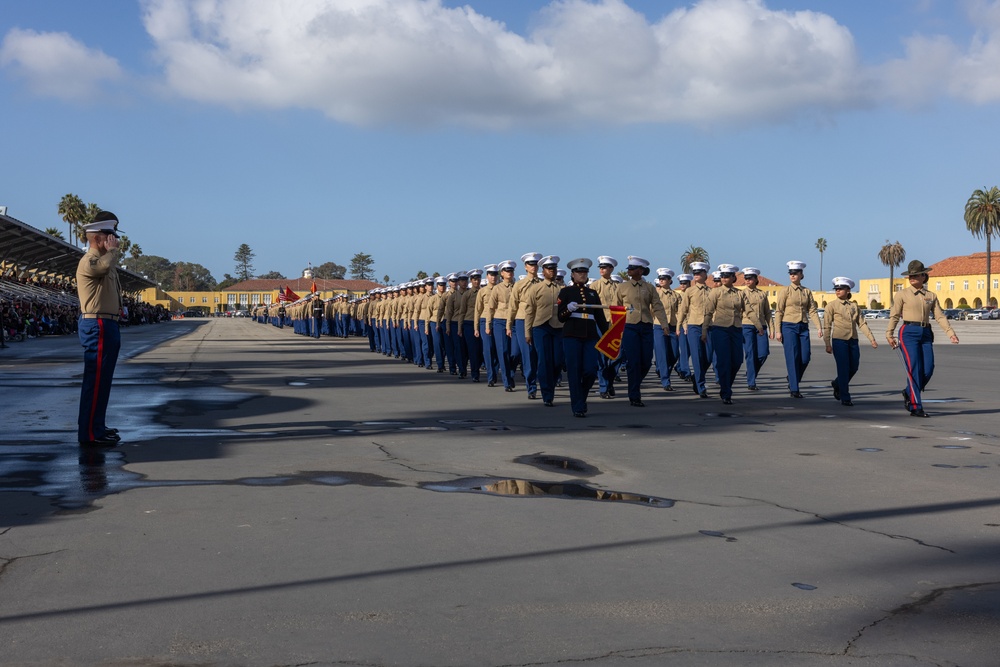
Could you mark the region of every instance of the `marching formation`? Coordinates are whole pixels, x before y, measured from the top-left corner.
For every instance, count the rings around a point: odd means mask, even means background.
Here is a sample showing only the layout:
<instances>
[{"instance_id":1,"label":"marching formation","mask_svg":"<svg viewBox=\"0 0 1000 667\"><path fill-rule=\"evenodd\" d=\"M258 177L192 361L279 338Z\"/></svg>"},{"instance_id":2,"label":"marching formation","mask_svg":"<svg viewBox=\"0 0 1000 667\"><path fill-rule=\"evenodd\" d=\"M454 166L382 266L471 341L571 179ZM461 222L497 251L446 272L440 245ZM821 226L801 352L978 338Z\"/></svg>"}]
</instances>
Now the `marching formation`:
<instances>
[{"instance_id":1,"label":"marching formation","mask_svg":"<svg viewBox=\"0 0 1000 667\"><path fill-rule=\"evenodd\" d=\"M367 337L371 351L427 369L480 383L514 392L522 383L528 398L554 407L555 388L567 383L573 416L586 418L588 396L596 383L600 399L614 399L623 373L630 407L645 407L640 387L654 365L663 391L675 392L674 375L700 397L708 399L707 378L711 368L723 404L731 405L737 374L745 364L746 391L758 392L758 376L770 353L770 340L783 344L789 397L801 400L800 384L810 361L810 331L814 329L836 361L837 376L831 383L834 398L844 406L853 406L849 383L860 367L858 333L864 333L874 349L878 346L850 293L856 283L843 275L832 280L837 300L827 305L822 323L811 291L802 285L805 262L788 261L789 284L779 290L773 306L758 285L760 269L723 263L712 273L714 288L707 285L711 268L706 262L691 262L690 272L678 275L669 268L656 269L655 284L648 281L650 261L629 255L622 277L614 273L619 261L610 256L597 257L597 277L590 275L595 262L588 258L570 259L561 270L559 256L528 252L519 259L525 275L513 278L519 264L513 260L373 290L363 298L336 297L324 301L318 295L259 307L253 314L257 321L279 327L292 326L296 333L309 336ZM929 320L936 320L954 344L958 342L933 293L925 289L930 269L915 260L904 274L912 286L893 301L887 333L889 346L900 351L907 378L903 404L912 416L926 417L920 397L934 371ZM737 273L742 273L745 287L736 289ZM902 320L898 341L893 335Z\"/></svg>"}]
</instances>

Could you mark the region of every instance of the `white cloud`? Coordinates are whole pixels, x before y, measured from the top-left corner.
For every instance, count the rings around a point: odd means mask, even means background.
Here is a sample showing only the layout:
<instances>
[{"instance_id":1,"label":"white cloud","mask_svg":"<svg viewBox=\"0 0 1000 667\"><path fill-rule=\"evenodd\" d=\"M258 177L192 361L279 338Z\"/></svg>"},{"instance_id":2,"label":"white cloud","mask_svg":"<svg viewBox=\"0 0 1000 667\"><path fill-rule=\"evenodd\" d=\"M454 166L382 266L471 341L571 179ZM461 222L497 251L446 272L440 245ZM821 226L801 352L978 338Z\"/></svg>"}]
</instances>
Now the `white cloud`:
<instances>
[{"instance_id":1,"label":"white cloud","mask_svg":"<svg viewBox=\"0 0 1000 667\"><path fill-rule=\"evenodd\" d=\"M444 8L438 0L147 0L144 19L163 65L167 87L185 98L234 106L319 109L333 119L354 124L460 124L489 127L556 122L713 122L784 117L808 110L834 111L866 102L851 33L823 13L770 11L761 0L703 0L690 9L678 9L652 24L620 0L557 0L540 13L538 27L523 37L468 7Z\"/></svg>"},{"instance_id":2,"label":"white cloud","mask_svg":"<svg viewBox=\"0 0 1000 667\"><path fill-rule=\"evenodd\" d=\"M7 69L17 77L23 79L30 90L36 94L74 101L92 101L99 93L103 83L116 81L122 78L122 70L115 59L98 50L90 49L66 33L42 33L14 28L9 31L0 45L0 67Z\"/></svg>"}]
</instances>

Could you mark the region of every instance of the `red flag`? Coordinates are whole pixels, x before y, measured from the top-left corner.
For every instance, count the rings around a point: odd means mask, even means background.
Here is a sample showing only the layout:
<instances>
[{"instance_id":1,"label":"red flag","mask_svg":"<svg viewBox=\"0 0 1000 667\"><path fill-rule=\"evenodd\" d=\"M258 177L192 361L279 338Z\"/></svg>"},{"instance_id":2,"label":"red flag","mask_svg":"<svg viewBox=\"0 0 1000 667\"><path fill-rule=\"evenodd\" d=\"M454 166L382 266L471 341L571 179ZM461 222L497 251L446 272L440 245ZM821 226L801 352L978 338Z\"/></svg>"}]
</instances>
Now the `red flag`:
<instances>
[{"instance_id":1,"label":"red flag","mask_svg":"<svg viewBox=\"0 0 1000 667\"><path fill-rule=\"evenodd\" d=\"M311 286L311 293L315 294L316 293L318 292L317 286L314 279Z\"/></svg>"},{"instance_id":2,"label":"red flag","mask_svg":"<svg viewBox=\"0 0 1000 667\"><path fill-rule=\"evenodd\" d=\"M301 299L301 297L292 291L289 287L285 287L285 294L286 300L291 301L297 301Z\"/></svg>"},{"instance_id":3,"label":"red flag","mask_svg":"<svg viewBox=\"0 0 1000 667\"><path fill-rule=\"evenodd\" d=\"M596 349L610 359L614 360L618 358L620 351L623 333L624 332L627 308L623 306L610 306L611 318L611 322L608 329L596 344Z\"/></svg>"}]
</instances>

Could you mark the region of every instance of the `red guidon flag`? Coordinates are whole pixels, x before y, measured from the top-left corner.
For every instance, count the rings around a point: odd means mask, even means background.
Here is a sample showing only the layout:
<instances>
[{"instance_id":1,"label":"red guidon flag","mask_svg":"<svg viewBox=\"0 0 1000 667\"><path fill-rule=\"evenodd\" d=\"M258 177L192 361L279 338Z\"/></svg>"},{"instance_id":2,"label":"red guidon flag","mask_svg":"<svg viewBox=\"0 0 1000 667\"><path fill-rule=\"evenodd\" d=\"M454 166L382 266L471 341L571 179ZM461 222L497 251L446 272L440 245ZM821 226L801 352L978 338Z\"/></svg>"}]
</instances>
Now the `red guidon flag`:
<instances>
[{"instance_id":1,"label":"red guidon flag","mask_svg":"<svg viewBox=\"0 0 1000 667\"><path fill-rule=\"evenodd\" d=\"M618 359L625 325L627 308L624 306L610 306L611 319L609 328L599 340L596 344L596 349L602 354L612 360Z\"/></svg>"},{"instance_id":2,"label":"red guidon flag","mask_svg":"<svg viewBox=\"0 0 1000 667\"><path fill-rule=\"evenodd\" d=\"M285 294L287 301L297 301L301 299L301 297L291 290L290 287L285 287Z\"/></svg>"},{"instance_id":3,"label":"red guidon flag","mask_svg":"<svg viewBox=\"0 0 1000 667\"><path fill-rule=\"evenodd\" d=\"M315 280L312 282L311 289L311 293L315 294L316 293L318 292L317 286Z\"/></svg>"}]
</instances>

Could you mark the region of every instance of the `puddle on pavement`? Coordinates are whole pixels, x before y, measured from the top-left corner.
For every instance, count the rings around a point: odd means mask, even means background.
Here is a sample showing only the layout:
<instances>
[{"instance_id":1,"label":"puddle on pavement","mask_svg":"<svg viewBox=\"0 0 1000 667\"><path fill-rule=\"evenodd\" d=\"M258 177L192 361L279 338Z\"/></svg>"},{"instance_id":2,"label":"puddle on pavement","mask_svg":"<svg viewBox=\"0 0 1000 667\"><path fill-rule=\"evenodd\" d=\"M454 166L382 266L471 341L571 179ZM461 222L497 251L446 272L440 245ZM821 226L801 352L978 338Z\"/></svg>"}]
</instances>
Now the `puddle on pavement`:
<instances>
[{"instance_id":1,"label":"puddle on pavement","mask_svg":"<svg viewBox=\"0 0 1000 667\"><path fill-rule=\"evenodd\" d=\"M809 591L817 589L817 586L805 583L793 582L791 585L799 589Z\"/></svg>"},{"instance_id":2,"label":"puddle on pavement","mask_svg":"<svg viewBox=\"0 0 1000 667\"><path fill-rule=\"evenodd\" d=\"M400 426L411 425L414 423L411 421L400 420L398 421L379 421L365 421L359 422L360 425L369 426Z\"/></svg>"},{"instance_id":3,"label":"puddle on pavement","mask_svg":"<svg viewBox=\"0 0 1000 667\"><path fill-rule=\"evenodd\" d=\"M307 382L301 381L290 381L286 383L289 386L300 387L307 386L311 383Z\"/></svg>"},{"instance_id":4,"label":"puddle on pavement","mask_svg":"<svg viewBox=\"0 0 1000 667\"><path fill-rule=\"evenodd\" d=\"M944 403L967 402L974 402L970 399L956 398L944 398L942 399L922 399L922 403Z\"/></svg>"},{"instance_id":5,"label":"puddle on pavement","mask_svg":"<svg viewBox=\"0 0 1000 667\"><path fill-rule=\"evenodd\" d=\"M894 439L908 440L909 439L916 439L920 438L917 436L901 435L897 435L895 436L890 436Z\"/></svg>"},{"instance_id":6,"label":"puddle on pavement","mask_svg":"<svg viewBox=\"0 0 1000 667\"><path fill-rule=\"evenodd\" d=\"M951 469L959 468L960 467L956 465L944 464L932 464L932 467Z\"/></svg>"},{"instance_id":7,"label":"puddle on pavement","mask_svg":"<svg viewBox=\"0 0 1000 667\"><path fill-rule=\"evenodd\" d=\"M703 416L711 418L737 418L742 416L742 414L737 413L721 412L717 413L711 412L703 413Z\"/></svg>"},{"instance_id":8,"label":"puddle on pavement","mask_svg":"<svg viewBox=\"0 0 1000 667\"><path fill-rule=\"evenodd\" d=\"M409 426L407 427L402 427L398 430L403 431L448 431L448 427L426 426Z\"/></svg>"},{"instance_id":9,"label":"puddle on pavement","mask_svg":"<svg viewBox=\"0 0 1000 667\"><path fill-rule=\"evenodd\" d=\"M459 425L472 426L490 424L499 424L503 422L493 419L459 419L457 420L438 420L439 423L450 425Z\"/></svg>"},{"instance_id":10,"label":"puddle on pavement","mask_svg":"<svg viewBox=\"0 0 1000 667\"><path fill-rule=\"evenodd\" d=\"M883 451L882 449L878 448L858 448L857 451L866 452L879 452Z\"/></svg>"},{"instance_id":11,"label":"puddle on pavement","mask_svg":"<svg viewBox=\"0 0 1000 667\"><path fill-rule=\"evenodd\" d=\"M599 469L581 460L567 457L563 457L538 453L539 454L524 455L513 459L514 463L529 465L540 469L562 471L588 476L593 476L602 473Z\"/></svg>"},{"instance_id":12,"label":"puddle on pavement","mask_svg":"<svg viewBox=\"0 0 1000 667\"><path fill-rule=\"evenodd\" d=\"M674 500L659 497L599 489L578 483L548 482L533 480L485 478L461 478L450 482L428 482L420 483L420 487L431 491L446 492L475 493L508 497L575 499L633 504L656 508L669 508L674 506Z\"/></svg>"},{"instance_id":13,"label":"puddle on pavement","mask_svg":"<svg viewBox=\"0 0 1000 667\"><path fill-rule=\"evenodd\" d=\"M470 430L475 431L512 431L509 427L502 425L495 426L475 426L470 428Z\"/></svg>"},{"instance_id":14,"label":"puddle on pavement","mask_svg":"<svg viewBox=\"0 0 1000 667\"><path fill-rule=\"evenodd\" d=\"M24 492L51 499L53 506L65 510L78 510L90 507L95 500L125 491L142 488L192 486L232 486L271 487L315 484L333 486L353 484L365 486L395 487L402 485L391 479L369 473L330 471L313 471L284 475L208 480L154 480L124 469L127 463L125 450L117 449L88 449L68 448L64 445L31 445L19 447L14 451L0 450L0 492Z\"/></svg>"},{"instance_id":15,"label":"puddle on pavement","mask_svg":"<svg viewBox=\"0 0 1000 667\"><path fill-rule=\"evenodd\" d=\"M934 448L946 449L953 450L970 449L970 446L962 445L935 445Z\"/></svg>"}]
</instances>

